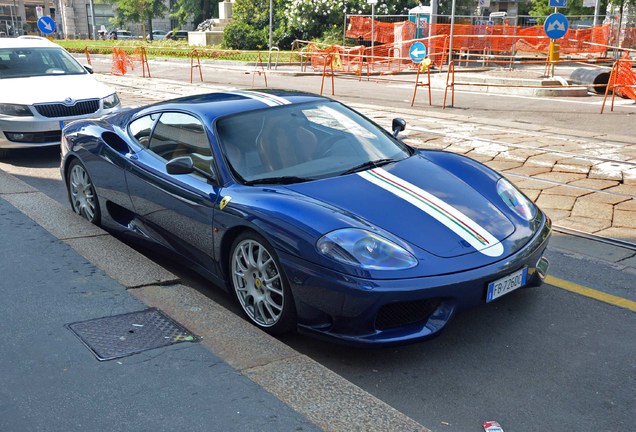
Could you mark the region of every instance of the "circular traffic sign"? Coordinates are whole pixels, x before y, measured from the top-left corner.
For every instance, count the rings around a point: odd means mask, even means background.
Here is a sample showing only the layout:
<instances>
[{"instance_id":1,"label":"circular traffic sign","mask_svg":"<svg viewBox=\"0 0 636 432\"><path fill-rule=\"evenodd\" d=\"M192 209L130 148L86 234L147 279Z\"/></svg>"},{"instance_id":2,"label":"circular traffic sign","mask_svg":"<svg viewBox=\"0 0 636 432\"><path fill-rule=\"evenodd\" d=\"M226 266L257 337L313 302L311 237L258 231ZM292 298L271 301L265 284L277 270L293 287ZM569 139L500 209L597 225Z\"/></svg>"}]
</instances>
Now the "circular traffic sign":
<instances>
[{"instance_id":1,"label":"circular traffic sign","mask_svg":"<svg viewBox=\"0 0 636 432\"><path fill-rule=\"evenodd\" d=\"M42 16L42 17L38 19L37 24L38 28L42 34L50 34L54 32L56 27L55 22L50 16Z\"/></svg>"},{"instance_id":2,"label":"circular traffic sign","mask_svg":"<svg viewBox=\"0 0 636 432\"><path fill-rule=\"evenodd\" d=\"M547 17L544 23L544 30L547 36L551 39L557 39L562 38L566 34L569 27L569 23L566 17L559 13L553 13Z\"/></svg>"},{"instance_id":3,"label":"circular traffic sign","mask_svg":"<svg viewBox=\"0 0 636 432\"><path fill-rule=\"evenodd\" d=\"M417 64L421 63L427 55L427 50L425 45L421 42L416 42L411 45L409 50L409 54L412 61Z\"/></svg>"}]
</instances>

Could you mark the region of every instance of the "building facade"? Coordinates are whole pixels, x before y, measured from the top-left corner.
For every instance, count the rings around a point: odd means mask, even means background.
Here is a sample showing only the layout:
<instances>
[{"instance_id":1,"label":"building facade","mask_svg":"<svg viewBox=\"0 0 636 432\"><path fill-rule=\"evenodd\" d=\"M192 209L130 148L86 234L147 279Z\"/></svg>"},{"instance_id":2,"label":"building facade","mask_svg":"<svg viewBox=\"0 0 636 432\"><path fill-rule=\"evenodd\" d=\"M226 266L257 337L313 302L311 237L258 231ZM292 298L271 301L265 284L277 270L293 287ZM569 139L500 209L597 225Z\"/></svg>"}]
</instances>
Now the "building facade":
<instances>
[{"instance_id":1,"label":"building facade","mask_svg":"<svg viewBox=\"0 0 636 432\"><path fill-rule=\"evenodd\" d=\"M38 19L43 15L48 15L56 21L56 30L52 36L64 39L90 39L97 35L99 30L103 28L109 30L113 28L111 20L114 16L113 5L89 0L0 0L0 36L11 36L28 34L40 35L37 25ZM155 30L170 30L177 25L167 16L161 19L154 19L152 23ZM138 37L142 36L142 24L133 23L125 28ZM171 0L164 0L169 7Z\"/></svg>"}]
</instances>

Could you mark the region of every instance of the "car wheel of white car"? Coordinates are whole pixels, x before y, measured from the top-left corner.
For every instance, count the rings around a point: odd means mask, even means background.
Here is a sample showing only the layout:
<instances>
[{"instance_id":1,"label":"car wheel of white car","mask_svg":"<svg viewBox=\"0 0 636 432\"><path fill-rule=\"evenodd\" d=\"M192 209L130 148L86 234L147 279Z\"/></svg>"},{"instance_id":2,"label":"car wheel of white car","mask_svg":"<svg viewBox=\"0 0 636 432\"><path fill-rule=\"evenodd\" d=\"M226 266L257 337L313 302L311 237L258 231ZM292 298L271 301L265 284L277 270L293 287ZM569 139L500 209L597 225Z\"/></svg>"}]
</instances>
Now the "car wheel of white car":
<instances>
[{"instance_id":1,"label":"car wheel of white car","mask_svg":"<svg viewBox=\"0 0 636 432\"><path fill-rule=\"evenodd\" d=\"M230 263L230 280L231 286L243 310L251 322L260 328L271 334L281 334L286 333L294 329L296 325L296 314L294 302L287 282L277 259L274 254L273 249L262 236L255 233L247 232L240 235L234 242L231 250Z\"/></svg>"},{"instance_id":2,"label":"car wheel of white car","mask_svg":"<svg viewBox=\"0 0 636 432\"><path fill-rule=\"evenodd\" d=\"M73 160L69 166L67 186L69 199L71 203L74 212L82 216L90 222L95 224L99 224L101 215L97 195L93 184L90 177L85 168L78 160Z\"/></svg>"}]
</instances>

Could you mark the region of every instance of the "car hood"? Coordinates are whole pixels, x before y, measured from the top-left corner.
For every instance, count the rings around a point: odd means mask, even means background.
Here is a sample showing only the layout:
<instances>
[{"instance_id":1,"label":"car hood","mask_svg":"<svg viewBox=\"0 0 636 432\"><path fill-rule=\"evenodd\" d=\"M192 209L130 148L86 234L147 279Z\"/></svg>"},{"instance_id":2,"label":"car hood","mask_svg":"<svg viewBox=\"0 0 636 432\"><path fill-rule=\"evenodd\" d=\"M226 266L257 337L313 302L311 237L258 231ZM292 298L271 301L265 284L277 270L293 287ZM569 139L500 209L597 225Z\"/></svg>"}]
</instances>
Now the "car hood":
<instances>
[{"instance_id":1,"label":"car hood","mask_svg":"<svg viewBox=\"0 0 636 432\"><path fill-rule=\"evenodd\" d=\"M116 92L113 89L97 81L89 74L81 75L57 75L37 76L22 78L10 78L1 80L3 90L0 96L0 102L5 103L25 104L61 102L67 99L80 100L105 97Z\"/></svg>"},{"instance_id":2,"label":"car hood","mask_svg":"<svg viewBox=\"0 0 636 432\"><path fill-rule=\"evenodd\" d=\"M384 167L349 175L313 182L290 185L289 189L321 202L326 206L339 209L343 214L355 215L368 223L370 227L376 227L389 232L416 247L442 258L448 258L478 252L494 259L503 255L505 247L500 243L515 231L515 226L505 214L466 181L423 157L412 157Z\"/></svg>"}]
</instances>

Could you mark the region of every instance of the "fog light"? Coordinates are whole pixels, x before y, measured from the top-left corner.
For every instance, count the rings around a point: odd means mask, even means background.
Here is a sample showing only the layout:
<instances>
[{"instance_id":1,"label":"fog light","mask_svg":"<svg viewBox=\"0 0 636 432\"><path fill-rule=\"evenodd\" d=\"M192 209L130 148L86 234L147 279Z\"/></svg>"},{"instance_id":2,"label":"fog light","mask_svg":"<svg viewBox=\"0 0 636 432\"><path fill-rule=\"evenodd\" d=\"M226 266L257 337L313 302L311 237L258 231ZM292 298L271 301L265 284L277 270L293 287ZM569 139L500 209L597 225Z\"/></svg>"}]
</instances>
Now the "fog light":
<instances>
[{"instance_id":1,"label":"fog light","mask_svg":"<svg viewBox=\"0 0 636 432\"><path fill-rule=\"evenodd\" d=\"M24 141L26 137L26 134L22 133L5 132L5 134L10 141Z\"/></svg>"}]
</instances>

